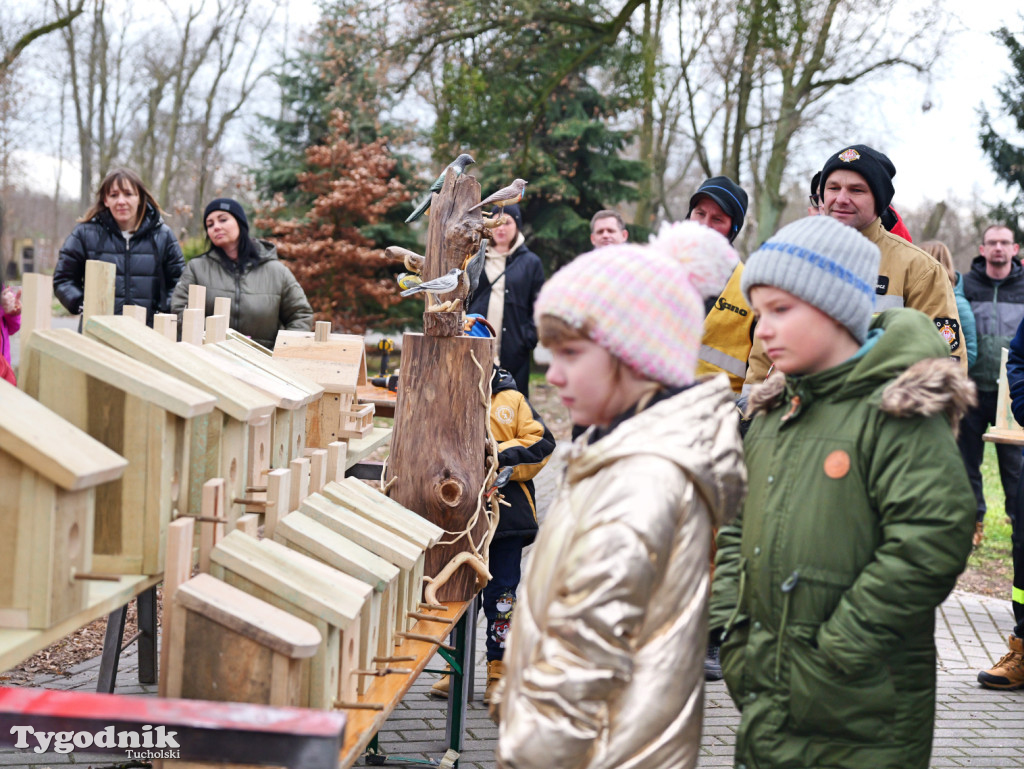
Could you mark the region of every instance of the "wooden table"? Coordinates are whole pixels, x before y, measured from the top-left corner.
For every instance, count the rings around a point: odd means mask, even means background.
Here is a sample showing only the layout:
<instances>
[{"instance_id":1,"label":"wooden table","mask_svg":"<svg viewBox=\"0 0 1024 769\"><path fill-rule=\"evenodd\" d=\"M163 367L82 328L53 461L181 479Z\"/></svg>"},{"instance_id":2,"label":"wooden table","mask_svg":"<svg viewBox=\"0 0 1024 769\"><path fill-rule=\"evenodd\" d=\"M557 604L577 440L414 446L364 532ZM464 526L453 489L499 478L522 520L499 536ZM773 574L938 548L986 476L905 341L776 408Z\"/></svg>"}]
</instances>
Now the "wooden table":
<instances>
[{"instance_id":1,"label":"wooden table","mask_svg":"<svg viewBox=\"0 0 1024 769\"><path fill-rule=\"evenodd\" d=\"M347 441L348 446L345 463L347 469L366 458L376 450L390 441L392 433L392 428L379 427L375 426L365 438L357 439L351 439Z\"/></svg>"},{"instance_id":2,"label":"wooden table","mask_svg":"<svg viewBox=\"0 0 1024 769\"><path fill-rule=\"evenodd\" d=\"M0 670L6 670L16 665L37 651L41 650L85 625L124 606L135 597L155 586L162 580L162 575L147 576L132 575L121 577L120 582L98 581L89 583L87 607L52 627L42 630L26 630L0 629Z\"/></svg>"},{"instance_id":3,"label":"wooden table","mask_svg":"<svg viewBox=\"0 0 1024 769\"><path fill-rule=\"evenodd\" d=\"M404 640L402 644L394 648L393 656L413 656L414 660L389 663L389 667L413 670L411 674L396 674L375 679L365 694L357 698L357 703L379 705L381 709L359 709L343 710L347 717L346 733L339 760L339 769L351 767L376 740L377 733L439 649L439 644L416 640ZM462 748L467 689L473 662L467 636L467 628L473 619L467 611L473 605L472 601L446 603L445 611L427 610L423 612L450 620L450 625L419 620L409 632L445 640L453 629L456 633L456 647L449 703L449 746L459 752Z\"/></svg>"},{"instance_id":4,"label":"wooden table","mask_svg":"<svg viewBox=\"0 0 1024 769\"><path fill-rule=\"evenodd\" d=\"M359 403L372 403L375 407L375 417L394 418L395 408L397 400L397 392L372 385L358 385L357 390L357 399Z\"/></svg>"}]
</instances>

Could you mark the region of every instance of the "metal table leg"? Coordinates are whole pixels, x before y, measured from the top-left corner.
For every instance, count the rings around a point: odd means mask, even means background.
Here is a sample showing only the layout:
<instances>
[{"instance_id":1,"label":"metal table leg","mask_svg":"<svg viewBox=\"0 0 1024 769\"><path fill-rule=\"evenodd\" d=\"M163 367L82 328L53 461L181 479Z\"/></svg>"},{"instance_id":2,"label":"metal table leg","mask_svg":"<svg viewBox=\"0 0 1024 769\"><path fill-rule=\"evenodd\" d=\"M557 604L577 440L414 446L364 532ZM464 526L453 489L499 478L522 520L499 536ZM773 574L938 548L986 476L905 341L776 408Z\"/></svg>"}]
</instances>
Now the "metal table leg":
<instances>
[{"instance_id":1,"label":"metal table leg","mask_svg":"<svg viewBox=\"0 0 1024 769\"><path fill-rule=\"evenodd\" d=\"M96 692L103 693L113 693L115 688L119 660L127 612L127 604L109 614L107 624L100 665Z\"/></svg>"},{"instance_id":2,"label":"metal table leg","mask_svg":"<svg viewBox=\"0 0 1024 769\"><path fill-rule=\"evenodd\" d=\"M451 750L461 753L464 741L465 717L468 698L469 681L473 673L473 659L467 655L469 647L467 633L475 630L475 618L471 607L462 616L454 629L455 651L452 657L452 668L446 724L446 739Z\"/></svg>"},{"instance_id":3,"label":"metal table leg","mask_svg":"<svg viewBox=\"0 0 1024 769\"><path fill-rule=\"evenodd\" d=\"M137 621L139 632L139 682L143 684L157 684L158 671L157 638L156 585L137 596Z\"/></svg>"}]
</instances>

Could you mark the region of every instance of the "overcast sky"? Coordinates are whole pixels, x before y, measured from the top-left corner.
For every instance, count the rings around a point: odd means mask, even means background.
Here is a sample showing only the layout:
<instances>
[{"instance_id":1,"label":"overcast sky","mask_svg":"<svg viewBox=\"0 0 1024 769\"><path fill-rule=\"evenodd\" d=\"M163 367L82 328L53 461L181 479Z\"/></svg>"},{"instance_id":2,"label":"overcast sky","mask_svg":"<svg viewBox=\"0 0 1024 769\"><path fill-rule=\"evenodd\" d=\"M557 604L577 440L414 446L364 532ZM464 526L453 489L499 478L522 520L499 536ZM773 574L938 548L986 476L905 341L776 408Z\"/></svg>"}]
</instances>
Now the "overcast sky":
<instances>
[{"instance_id":1,"label":"overcast sky","mask_svg":"<svg viewBox=\"0 0 1024 769\"><path fill-rule=\"evenodd\" d=\"M979 141L980 121L976 110L983 102L990 114L998 114L1001 108L995 88L1011 70L1007 49L989 33L1005 24L1012 32L1020 33L1024 24L1019 15L1024 5L1016 0L948 0L948 8L958 13L967 30L957 34L950 45L929 89L925 81L909 75L897 79L886 99L886 124L891 138L886 150L897 168L895 205L915 208L926 200L934 202L952 197L967 201L976 193L985 203L993 204L1008 196L1006 187L997 181L988 161L981 152ZM925 113L920 107L927 97L933 107ZM999 126L1009 134L1012 127L1002 120Z\"/></svg>"}]
</instances>

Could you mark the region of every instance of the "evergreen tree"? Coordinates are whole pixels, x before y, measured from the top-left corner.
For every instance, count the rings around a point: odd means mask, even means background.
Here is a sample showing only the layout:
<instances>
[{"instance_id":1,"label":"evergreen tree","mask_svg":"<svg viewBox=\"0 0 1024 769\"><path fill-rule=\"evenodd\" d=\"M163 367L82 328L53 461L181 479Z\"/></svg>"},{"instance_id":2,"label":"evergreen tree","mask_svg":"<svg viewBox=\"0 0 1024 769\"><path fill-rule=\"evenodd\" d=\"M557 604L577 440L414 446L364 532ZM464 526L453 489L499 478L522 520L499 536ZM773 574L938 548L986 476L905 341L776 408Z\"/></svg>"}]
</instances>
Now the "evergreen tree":
<instances>
[{"instance_id":1,"label":"evergreen tree","mask_svg":"<svg viewBox=\"0 0 1024 769\"><path fill-rule=\"evenodd\" d=\"M1024 235L1021 224L1024 213L1024 44L1006 28L1002 27L992 34L1008 48L1013 72L997 90L1002 106L1002 112L1011 119L1015 128L1015 141L1004 137L998 133L987 110L981 109L981 146L998 178L1006 184L1014 195L1012 200L1000 204L990 210L990 217L995 221L1005 222L1014 232L1018 243Z\"/></svg>"},{"instance_id":2,"label":"evergreen tree","mask_svg":"<svg viewBox=\"0 0 1024 769\"><path fill-rule=\"evenodd\" d=\"M606 45L596 57L591 51L596 28L604 35L604 27L593 21L605 13L597 3L520 2L508 6L505 16L463 4L426 4L420 11L457 28L485 27L472 41L461 40L436 53L440 63L434 76L442 83L434 99L438 116L431 136L438 168L462 151L470 151L478 161L475 171L486 195L517 177L530 181L522 206L532 249L544 259L549 272L589 248L590 217L599 210L637 197L635 183L649 173L645 163L623 157L631 138L628 132L612 127L618 115L631 106L626 89L619 88L608 72L630 72L637 62L637 52L625 45ZM587 67L572 66L588 51Z\"/></svg>"},{"instance_id":3,"label":"evergreen tree","mask_svg":"<svg viewBox=\"0 0 1024 769\"><path fill-rule=\"evenodd\" d=\"M412 130L391 117L395 104L395 90L386 86L392 72L383 44L386 18L370 5L344 0L322 4L322 16L305 47L277 78L282 94L281 118L263 117L269 135L259 143L263 161L254 174L259 192L273 203L257 221L273 237L283 237L278 243L282 255L292 260L295 272L317 312L348 331L362 333L369 326L406 325L415 313L413 303L397 303L396 267L382 258L382 248L394 244L416 249L415 235L404 222L408 201L407 183L412 183L409 161L391 150L407 142ZM376 202L365 197L373 191L382 195ZM370 161L373 167L347 166ZM389 176L379 176L386 167Z\"/></svg>"}]
</instances>

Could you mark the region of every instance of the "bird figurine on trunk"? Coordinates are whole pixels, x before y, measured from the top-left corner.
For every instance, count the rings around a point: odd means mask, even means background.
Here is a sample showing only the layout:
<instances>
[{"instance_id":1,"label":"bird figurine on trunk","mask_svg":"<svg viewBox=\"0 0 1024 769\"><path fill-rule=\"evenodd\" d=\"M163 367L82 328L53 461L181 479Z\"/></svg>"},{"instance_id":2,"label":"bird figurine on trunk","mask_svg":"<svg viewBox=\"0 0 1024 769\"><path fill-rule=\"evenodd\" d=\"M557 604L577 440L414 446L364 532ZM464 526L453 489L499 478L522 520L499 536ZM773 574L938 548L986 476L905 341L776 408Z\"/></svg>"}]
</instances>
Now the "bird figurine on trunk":
<instances>
[{"instance_id":1,"label":"bird figurine on trunk","mask_svg":"<svg viewBox=\"0 0 1024 769\"><path fill-rule=\"evenodd\" d=\"M429 188L425 196L418 204L414 210L405 221L410 223L418 219L428 211L431 205L433 193L439 193L443 185L445 176L449 169L453 170L457 176L461 175L469 164L475 164L474 160L468 153L461 154L445 168Z\"/></svg>"},{"instance_id":2,"label":"bird figurine on trunk","mask_svg":"<svg viewBox=\"0 0 1024 769\"><path fill-rule=\"evenodd\" d=\"M440 302L438 295L453 291L459 285L460 277L463 273L462 269L456 267L440 277L413 286L401 292L401 297L407 297L422 292L427 292L429 296L436 302Z\"/></svg>"}]
</instances>

